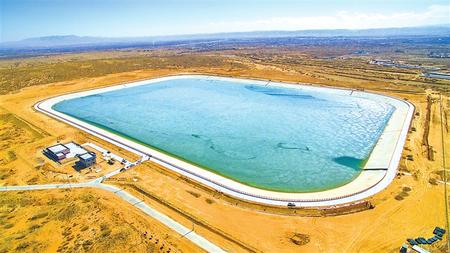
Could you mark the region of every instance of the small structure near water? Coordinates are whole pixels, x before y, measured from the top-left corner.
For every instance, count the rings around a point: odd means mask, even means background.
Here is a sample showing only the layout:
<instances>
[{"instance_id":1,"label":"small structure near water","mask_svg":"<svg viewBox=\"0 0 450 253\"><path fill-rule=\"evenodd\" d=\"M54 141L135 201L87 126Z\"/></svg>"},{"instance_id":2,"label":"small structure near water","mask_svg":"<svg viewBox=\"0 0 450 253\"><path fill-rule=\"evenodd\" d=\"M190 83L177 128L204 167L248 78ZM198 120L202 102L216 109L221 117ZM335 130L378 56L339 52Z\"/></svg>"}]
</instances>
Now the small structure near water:
<instances>
[{"instance_id":1,"label":"small structure near water","mask_svg":"<svg viewBox=\"0 0 450 253\"><path fill-rule=\"evenodd\" d=\"M79 160L75 163L76 167L80 169L87 168L95 164L96 160L96 154L87 150L80 145L74 142L70 142L63 144L61 143L45 148L43 152L48 158L58 163L62 163L68 161L78 158Z\"/></svg>"},{"instance_id":2,"label":"small structure near water","mask_svg":"<svg viewBox=\"0 0 450 253\"><path fill-rule=\"evenodd\" d=\"M66 146L63 144L58 144L48 147L44 150L44 154L51 159L57 162L59 162L66 158L69 153L70 153L70 149Z\"/></svg>"},{"instance_id":3,"label":"small structure near water","mask_svg":"<svg viewBox=\"0 0 450 253\"><path fill-rule=\"evenodd\" d=\"M96 163L96 154L92 152L89 152L78 156L79 160L79 161L76 162L77 166L77 167L81 168L81 169L90 167L91 166Z\"/></svg>"}]
</instances>

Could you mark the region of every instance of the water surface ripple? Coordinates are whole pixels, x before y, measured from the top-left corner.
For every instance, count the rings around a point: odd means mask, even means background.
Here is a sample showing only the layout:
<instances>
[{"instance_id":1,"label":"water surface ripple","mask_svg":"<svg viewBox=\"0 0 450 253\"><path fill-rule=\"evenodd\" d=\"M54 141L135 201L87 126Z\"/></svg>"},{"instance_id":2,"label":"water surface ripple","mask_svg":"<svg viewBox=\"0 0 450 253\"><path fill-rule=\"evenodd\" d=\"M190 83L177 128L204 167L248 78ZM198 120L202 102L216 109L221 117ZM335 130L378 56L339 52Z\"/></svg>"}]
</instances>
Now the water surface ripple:
<instances>
[{"instance_id":1,"label":"water surface ripple","mask_svg":"<svg viewBox=\"0 0 450 253\"><path fill-rule=\"evenodd\" d=\"M62 101L54 106L55 110L119 133L235 180L255 187L278 191L293 192L309 192L329 189L348 183L360 173L360 166L367 157L383 130L394 109L390 105L355 96L341 95L315 91L245 84L222 80L210 80L203 78L186 78L170 80Z\"/></svg>"}]
</instances>

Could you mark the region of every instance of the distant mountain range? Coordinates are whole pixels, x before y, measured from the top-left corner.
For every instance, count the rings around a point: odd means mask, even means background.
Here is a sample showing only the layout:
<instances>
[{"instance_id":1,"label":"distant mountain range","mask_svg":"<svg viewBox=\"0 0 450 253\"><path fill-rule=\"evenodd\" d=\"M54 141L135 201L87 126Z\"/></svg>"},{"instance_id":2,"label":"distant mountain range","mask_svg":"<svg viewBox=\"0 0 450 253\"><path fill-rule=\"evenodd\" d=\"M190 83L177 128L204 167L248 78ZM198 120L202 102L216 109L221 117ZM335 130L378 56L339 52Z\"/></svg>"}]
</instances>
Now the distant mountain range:
<instances>
[{"instance_id":1,"label":"distant mountain range","mask_svg":"<svg viewBox=\"0 0 450 253\"><path fill-rule=\"evenodd\" d=\"M151 44L164 42L196 40L233 39L275 38L296 37L383 37L406 36L450 36L450 24L445 25L441 25L421 27L395 28L364 29L360 30L337 29L329 30L310 30L288 31L263 31L243 32L204 34L142 37L133 37L111 38L69 35L61 36L50 36L31 38L18 41L0 43L0 48L4 51L10 49L14 50L25 49L30 49L68 47L76 47L95 46L99 47L111 45L116 45L120 46L127 45Z\"/></svg>"}]
</instances>

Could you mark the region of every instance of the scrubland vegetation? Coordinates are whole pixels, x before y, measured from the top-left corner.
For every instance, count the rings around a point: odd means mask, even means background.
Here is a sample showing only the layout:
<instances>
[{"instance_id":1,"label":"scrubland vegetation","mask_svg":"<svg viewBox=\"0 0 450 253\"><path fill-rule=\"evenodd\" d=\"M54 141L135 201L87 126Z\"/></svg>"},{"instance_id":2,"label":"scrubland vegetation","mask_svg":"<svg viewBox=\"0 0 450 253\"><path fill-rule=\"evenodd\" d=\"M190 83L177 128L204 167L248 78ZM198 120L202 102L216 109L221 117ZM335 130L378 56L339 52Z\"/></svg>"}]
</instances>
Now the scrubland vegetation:
<instances>
[{"instance_id":1,"label":"scrubland vegetation","mask_svg":"<svg viewBox=\"0 0 450 253\"><path fill-rule=\"evenodd\" d=\"M167 50L134 49L114 51L44 55L25 58L0 60L0 112L0 185L34 184L78 180L70 176L77 174L68 166L51 165L41 154L43 148L58 141L94 141L126 157L126 152L66 125L36 112L31 108L35 103L49 96L142 79L182 73L203 73L361 89L387 94L411 101L417 107L397 177L387 189L368 199L364 208L332 211L291 209L276 212L268 207L251 205L210 190L166 170L145 163L115 177L106 182L125 187L154 207L188 227L194 226L197 231L215 243L233 251L300 252L315 252L338 248L345 252L396 252L406 238L424 235L436 225L443 226L445 221L442 158L449 155L443 153L442 143L450 151L448 117L449 107L450 81L421 77L421 69L405 69L368 64L371 59L389 59L450 70L449 60L428 57L429 50L450 50L448 45L417 44L412 46L404 44L364 45L358 43L338 46L326 45L213 45L207 48L197 47L183 47ZM0 252L108 252L114 250L118 252L190 252L199 250L156 221L142 216L139 210L101 191L76 189L63 191L44 191L0 193ZM445 243L441 242L432 247L437 252L445 252Z\"/></svg>"}]
</instances>

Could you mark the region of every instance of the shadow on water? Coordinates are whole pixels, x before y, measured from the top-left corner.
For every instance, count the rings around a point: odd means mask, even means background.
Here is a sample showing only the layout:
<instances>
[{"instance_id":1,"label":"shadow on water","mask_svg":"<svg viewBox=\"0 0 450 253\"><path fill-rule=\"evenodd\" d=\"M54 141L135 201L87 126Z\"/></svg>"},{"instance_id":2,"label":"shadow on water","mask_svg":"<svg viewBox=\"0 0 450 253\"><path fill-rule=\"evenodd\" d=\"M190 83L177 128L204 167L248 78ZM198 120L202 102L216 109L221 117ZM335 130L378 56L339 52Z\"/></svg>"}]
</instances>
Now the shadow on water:
<instances>
[{"instance_id":1,"label":"shadow on water","mask_svg":"<svg viewBox=\"0 0 450 253\"><path fill-rule=\"evenodd\" d=\"M237 160L249 160L254 159L257 157L255 155L244 153L246 152L237 152L229 150L224 149L219 146L215 145L213 141L208 137L202 135L196 134L191 134L191 136L197 139L204 141L207 146L212 150L219 154L221 154L230 158Z\"/></svg>"},{"instance_id":2,"label":"shadow on water","mask_svg":"<svg viewBox=\"0 0 450 253\"><path fill-rule=\"evenodd\" d=\"M272 96L278 96L295 98L306 99L317 99L311 95L301 94L297 91L280 89L279 88L265 87L250 85L246 85L245 88L252 91L261 93Z\"/></svg>"},{"instance_id":3,"label":"shadow on water","mask_svg":"<svg viewBox=\"0 0 450 253\"><path fill-rule=\"evenodd\" d=\"M292 150L310 151L310 148L307 146L301 146L294 143L285 143L281 142L277 144L277 148Z\"/></svg>"},{"instance_id":4,"label":"shadow on water","mask_svg":"<svg viewBox=\"0 0 450 253\"><path fill-rule=\"evenodd\" d=\"M265 93L265 94L273 96L279 96L295 98L308 99L316 99L313 96L309 95L292 94L273 93Z\"/></svg>"},{"instance_id":5,"label":"shadow on water","mask_svg":"<svg viewBox=\"0 0 450 253\"><path fill-rule=\"evenodd\" d=\"M364 162L364 160L353 157L347 156L342 156L334 158L333 157L333 161L341 165L351 168L355 170L359 170L362 169Z\"/></svg>"}]
</instances>

